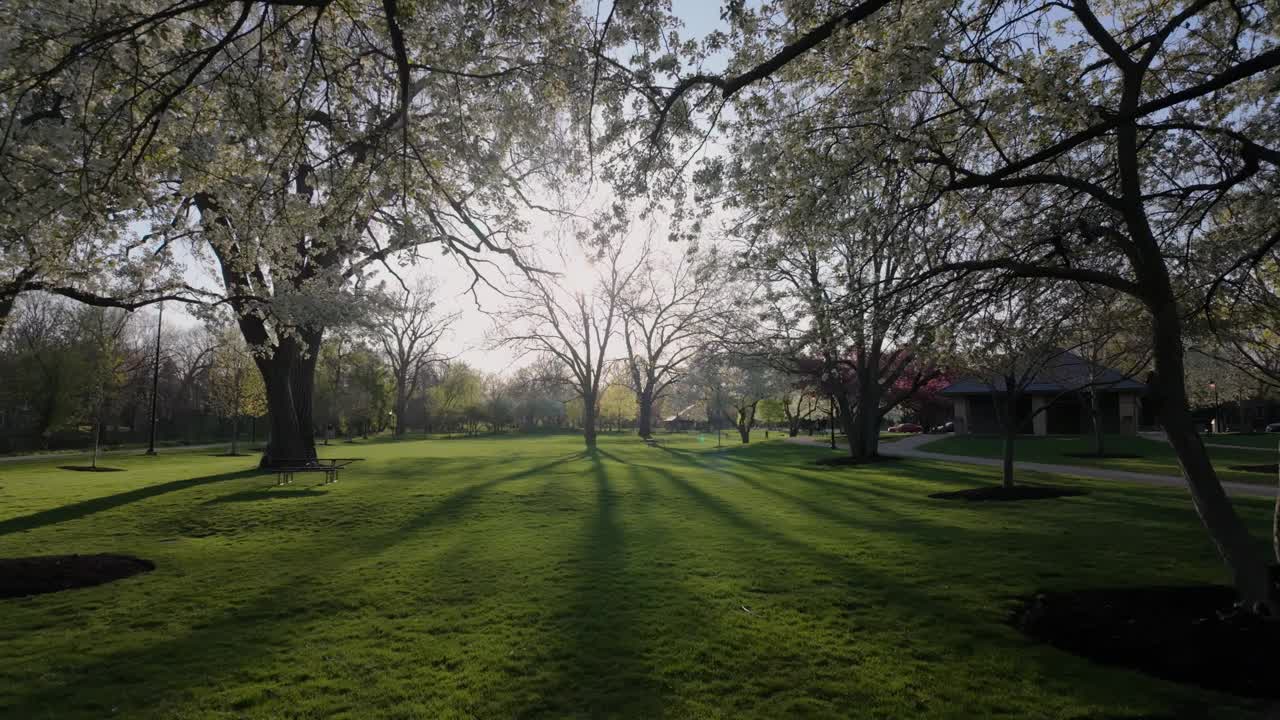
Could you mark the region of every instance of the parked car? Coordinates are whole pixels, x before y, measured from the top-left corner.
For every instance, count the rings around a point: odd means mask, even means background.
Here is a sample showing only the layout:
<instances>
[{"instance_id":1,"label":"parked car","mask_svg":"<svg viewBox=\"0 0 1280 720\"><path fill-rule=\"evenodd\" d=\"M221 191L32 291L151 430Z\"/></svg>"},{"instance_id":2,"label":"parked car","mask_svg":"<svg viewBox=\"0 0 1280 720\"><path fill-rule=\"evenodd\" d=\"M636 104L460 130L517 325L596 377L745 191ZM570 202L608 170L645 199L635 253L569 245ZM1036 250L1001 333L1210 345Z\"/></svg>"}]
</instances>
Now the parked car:
<instances>
[{"instance_id":1,"label":"parked car","mask_svg":"<svg viewBox=\"0 0 1280 720\"><path fill-rule=\"evenodd\" d=\"M1269 433L1280 433L1280 423L1272 423L1266 426L1265 431Z\"/></svg>"},{"instance_id":2,"label":"parked car","mask_svg":"<svg viewBox=\"0 0 1280 720\"><path fill-rule=\"evenodd\" d=\"M954 423L949 421L949 422L936 426L929 431L932 433L936 433L938 434L954 432Z\"/></svg>"},{"instance_id":3,"label":"parked car","mask_svg":"<svg viewBox=\"0 0 1280 720\"><path fill-rule=\"evenodd\" d=\"M923 432L922 426L914 423L901 423L889 427L887 432L896 433L918 433Z\"/></svg>"}]
</instances>

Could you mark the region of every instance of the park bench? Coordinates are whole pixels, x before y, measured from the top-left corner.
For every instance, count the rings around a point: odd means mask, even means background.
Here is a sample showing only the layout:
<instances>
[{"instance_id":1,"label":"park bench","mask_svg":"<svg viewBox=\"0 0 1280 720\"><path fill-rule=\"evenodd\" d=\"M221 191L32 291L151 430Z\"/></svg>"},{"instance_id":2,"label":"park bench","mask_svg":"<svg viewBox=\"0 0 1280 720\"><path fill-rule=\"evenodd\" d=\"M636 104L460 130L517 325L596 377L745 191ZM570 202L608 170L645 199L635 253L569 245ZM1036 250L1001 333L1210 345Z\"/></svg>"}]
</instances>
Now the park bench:
<instances>
[{"instance_id":1,"label":"park bench","mask_svg":"<svg viewBox=\"0 0 1280 720\"><path fill-rule=\"evenodd\" d=\"M355 462L363 460L363 458L319 458L321 459L286 460L282 466L275 468L278 486L292 483L294 474L315 472L324 473L325 477L324 484L336 483L338 479L338 474L341 469Z\"/></svg>"}]
</instances>

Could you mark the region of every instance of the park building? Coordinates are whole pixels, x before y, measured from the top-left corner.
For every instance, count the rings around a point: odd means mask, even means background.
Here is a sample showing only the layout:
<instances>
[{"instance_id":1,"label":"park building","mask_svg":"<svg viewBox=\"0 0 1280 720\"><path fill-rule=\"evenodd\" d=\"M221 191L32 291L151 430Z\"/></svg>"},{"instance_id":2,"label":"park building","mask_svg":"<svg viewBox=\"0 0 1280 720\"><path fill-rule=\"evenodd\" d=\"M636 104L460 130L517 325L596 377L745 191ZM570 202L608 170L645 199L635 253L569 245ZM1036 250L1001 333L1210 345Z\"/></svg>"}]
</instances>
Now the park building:
<instances>
[{"instance_id":1,"label":"park building","mask_svg":"<svg viewBox=\"0 0 1280 720\"><path fill-rule=\"evenodd\" d=\"M1020 433L1040 435L1061 434L1079 435L1093 432L1092 393L1098 393L1100 397L1102 430L1110 434L1137 434L1139 426L1151 422L1143 414L1142 399L1148 387L1117 370L1097 365L1072 352L1063 351L1044 363L1042 368L1022 386L1016 414ZM1004 378L961 377L939 393L952 402L954 430L957 434L997 434L1003 431L995 402L1003 402L1007 391Z\"/></svg>"}]
</instances>

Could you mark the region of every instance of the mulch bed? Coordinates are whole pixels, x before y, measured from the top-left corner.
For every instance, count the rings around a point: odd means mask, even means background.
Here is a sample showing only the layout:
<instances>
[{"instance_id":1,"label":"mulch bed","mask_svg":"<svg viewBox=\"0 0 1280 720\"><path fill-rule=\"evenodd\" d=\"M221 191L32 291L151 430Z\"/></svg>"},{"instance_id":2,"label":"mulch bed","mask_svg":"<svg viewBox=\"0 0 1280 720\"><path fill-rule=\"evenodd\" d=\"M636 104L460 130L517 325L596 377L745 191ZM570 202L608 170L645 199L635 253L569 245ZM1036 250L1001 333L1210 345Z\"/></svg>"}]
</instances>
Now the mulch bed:
<instances>
[{"instance_id":1,"label":"mulch bed","mask_svg":"<svg viewBox=\"0 0 1280 720\"><path fill-rule=\"evenodd\" d=\"M156 566L151 561L129 556L106 554L89 555L67 555L0 559L0 598L27 596L98 585L153 570Z\"/></svg>"},{"instance_id":2,"label":"mulch bed","mask_svg":"<svg viewBox=\"0 0 1280 720\"><path fill-rule=\"evenodd\" d=\"M1205 585L1201 586L1116 588L1040 593L1026 600L1012 618L1013 624L1029 636L1063 650L1103 664L1127 667L1168 680L1249 697L1280 698L1280 685L1276 672L1276 648L1280 647L1280 620L1269 620L1234 610L1237 595L1232 587Z\"/></svg>"},{"instance_id":3,"label":"mulch bed","mask_svg":"<svg viewBox=\"0 0 1280 720\"><path fill-rule=\"evenodd\" d=\"M119 472L124 469L101 466L96 467L92 466L59 466L59 469L71 471L90 472Z\"/></svg>"},{"instance_id":4,"label":"mulch bed","mask_svg":"<svg viewBox=\"0 0 1280 720\"><path fill-rule=\"evenodd\" d=\"M1265 465L1252 465L1230 466L1230 470L1276 475L1280 470L1280 464L1267 464Z\"/></svg>"},{"instance_id":5,"label":"mulch bed","mask_svg":"<svg viewBox=\"0 0 1280 720\"><path fill-rule=\"evenodd\" d=\"M1140 454L1122 453L1106 453L1100 454L1092 452L1065 452L1060 454L1065 457L1078 458L1111 459L1138 459L1146 457Z\"/></svg>"},{"instance_id":6,"label":"mulch bed","mask_svg":"<svg viewBox=\"0 0 1280 720\"><path fill-rule=\"evenodd\" d=\"M1084 490L1042 485L1016 485L1011 487L999 486L985 486L957 491L943 492L931 494L929 498L949 500L963 500L973 502L993 501L997 502L1010 501L1044 499L1078 496L1088 494Z\"/></svg>"},{"instance_id":7,"label":"mulch bed","mask_svg":"<svg viewBox=\"0 0 1280 720\"><path fill-rule=\"evenodd\" d=\"M866 458L856 459L846 455L841 456L827 457L820 458L815 462L819 465L836 467L849 466L857 466L898 462L901 458L881 455Z\"/></svg>"}]
</instances>

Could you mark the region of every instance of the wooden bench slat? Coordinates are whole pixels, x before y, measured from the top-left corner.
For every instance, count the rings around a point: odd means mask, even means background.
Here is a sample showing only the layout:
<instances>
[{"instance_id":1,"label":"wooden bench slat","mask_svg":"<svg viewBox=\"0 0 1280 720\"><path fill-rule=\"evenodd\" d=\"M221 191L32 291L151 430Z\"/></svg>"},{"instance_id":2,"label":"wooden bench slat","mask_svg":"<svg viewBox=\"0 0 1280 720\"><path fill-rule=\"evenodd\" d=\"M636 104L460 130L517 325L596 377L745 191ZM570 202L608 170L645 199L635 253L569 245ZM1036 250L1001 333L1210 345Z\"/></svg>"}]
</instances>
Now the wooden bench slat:
<instances>
[{"instance_id":1,"label":"wooden bench slat","mask_svg":"<svg viewBox=\"0 0 1280 720\"><path fill-rule=\"evenodd\" d=\"M290 464L281 467L273 468L277 475L277 486L292 483L294 473L319 472L325 473L325 484L334 483L338 480L337 476L339 471L350 464L363 460L363 458L301 458L285 460Z\"/></svg>"}]
</instances>

